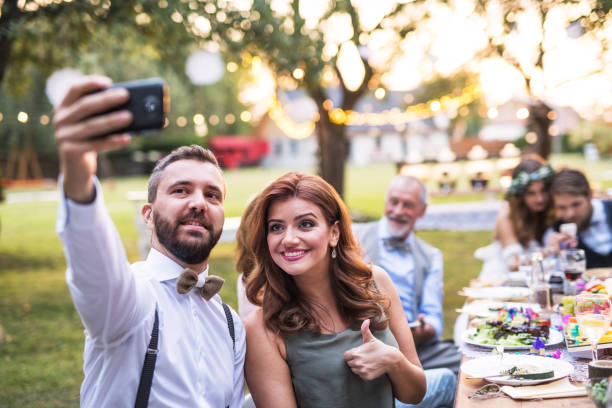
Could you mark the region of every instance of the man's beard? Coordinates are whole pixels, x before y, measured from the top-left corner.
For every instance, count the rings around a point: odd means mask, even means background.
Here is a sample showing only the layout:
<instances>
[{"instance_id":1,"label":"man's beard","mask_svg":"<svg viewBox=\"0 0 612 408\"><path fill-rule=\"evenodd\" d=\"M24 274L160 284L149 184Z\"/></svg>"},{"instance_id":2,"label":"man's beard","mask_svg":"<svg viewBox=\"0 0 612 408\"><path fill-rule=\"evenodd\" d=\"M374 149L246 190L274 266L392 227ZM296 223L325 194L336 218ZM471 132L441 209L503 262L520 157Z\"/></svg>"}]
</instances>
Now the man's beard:
<instances>
[{"instance_id":1,"label":"man's beard","mask_svg":"<svg viewBox=\"0 0 612 408\"><path fill-rule=\"evenodd\" d=\"M591 219L593 215L593 210L592 205L589 210L588 214L582 222L578 224L578 232L582 232L589 228L590 227Z\"/></svg>"},{"instance_id":2,"label":"man's beard","mask_svg":"<svg viewBox=\"0 0 612 408\"><path fill-rule=\"evenodd\" d=\"M206 260L209 256L212 249L218 241L221 235L222 229L218 231L214 231L210 222L206 220L203 214L193 211L177 219L174 225L167 219L153 211L153 217L155 228L155 233L160 244L164 247L178 259L183 262L191 265L200 263ZM198 231L189 231L188 234L201 239L197 240L181 241L178 236L180 227L186 219L198 220L206 229L209 232L208 237L204 234Z\"/></svg>"},{"instance_id":3,"label":"man's beard","mask_svg":"<svg viewBox=\"0 0 612 408\"><path fill-rule=\"evenodd\" d=\"M397 222L402 224L402 226L398 227L394 225L389 222L387 223L389 231L393 237L397 237L404 238L407 236L409 231L411 231L412 225L412 219L409 217L397 217L387 216L388 220Z\"/></svg>"}]
</instances>

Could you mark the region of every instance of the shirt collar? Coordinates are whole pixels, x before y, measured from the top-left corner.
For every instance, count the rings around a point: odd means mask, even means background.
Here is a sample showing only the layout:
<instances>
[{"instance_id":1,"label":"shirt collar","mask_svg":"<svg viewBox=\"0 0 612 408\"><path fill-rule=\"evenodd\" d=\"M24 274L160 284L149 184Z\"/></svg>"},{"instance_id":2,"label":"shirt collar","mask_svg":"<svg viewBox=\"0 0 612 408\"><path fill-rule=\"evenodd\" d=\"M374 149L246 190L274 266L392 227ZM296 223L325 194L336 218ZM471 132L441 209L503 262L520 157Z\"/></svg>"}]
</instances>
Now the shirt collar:
<instances>
[{"instance_id":1,"label":"shirt collar","mask_svg":"<svg viewBox=\"0 0 612 408\"><path fill-rule=\"evenodd\" d=\"M152 248L147 256L146 263L148 265L147 272L155 279L161 282L169 280L177 279L179 275L183 272L184 268L180 265L165 255L153 248ZM199 273L198 277L201 278L208 276L209 267L207 266L205 270Z\"/></svg>"},{"instance_id":2,"label":"shirt collar","mask_svg":"<svg viewBox=\"0 0 612 408\"><path fill-rule=\"evenodd\" d=\"M601 222L605 222L606 218L605 213L603 206L603 202L598 199L591 199L592 209L592 215L588 226L595 226Z\"/></svg>"}]
</instances>

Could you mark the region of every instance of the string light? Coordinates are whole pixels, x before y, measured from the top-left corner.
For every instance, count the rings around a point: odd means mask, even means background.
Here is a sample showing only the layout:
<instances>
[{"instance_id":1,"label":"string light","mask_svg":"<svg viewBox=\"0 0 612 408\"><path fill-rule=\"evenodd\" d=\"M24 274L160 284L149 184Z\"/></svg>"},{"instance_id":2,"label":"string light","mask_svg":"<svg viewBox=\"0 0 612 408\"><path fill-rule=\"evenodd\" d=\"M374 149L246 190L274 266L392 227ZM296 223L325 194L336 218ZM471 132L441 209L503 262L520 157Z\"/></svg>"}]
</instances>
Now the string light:
<instances>
[{"instance_id":1,"label":"string light","mask_svg":"<svg viewBox=\"0 0 612 408\"><path fill-rule=\"evenodd\" d=\"M268 111L269 116L280 130L292 139L303 139L310 136L315 130L315 121L309 121L297 123L290 118L284 110L279 100L278 100L275 95Z\"/></svg>"},{"instance_id":2,"label":"string light","mask_svg":"<svg viewBox=\"0 0 612 408\"><path fill-rule=\"evenodd\" d=\"M480 89L478 85L470 85L463 89L462 93L457 96L447 95L430 101L409 106L403 112L397 109L392 109L374 113L362 113L351 111L345 111L341 109L334 109L329 113L331 121L337 124L354 125L368 125L372 126L395 125L421 119L425 119L433 116L439 112L444 112L448 110L455 110L471 103L480 97Z\"/></svg>"},{"instance_id":3,"label":"string light","mask_svg":"<svg viewBox=\"0 0 612 408\"><path fill-rule=\"evenodd\" d=\"M240 119L244 122L248 122L250 121L252 116L250 112L245 110L246 111L242 111L240 115Z\"/></svg>"},{"instance_id":4,"label":"string light","mask_svg":"<svg viewBox=\"0 0 612 408\"><path fill-rule=\"evenodd\" d=\"M529 111L527 108L523 107L517 110L516 115L517 118L523 120L521 119L525 119L529 117Z\"/></svg>"},{"instance_id":5,"label":"string light","mask_svg":"<svg viewBox=\"0 0 612 408\"><path fill-rule=\"evenodd\" d=\"M332 101L328 99L324 102L323 107L328 113L331 122L341 125L356 126L364 125L373 126L393 125L396 129L400 129L411 121L429 118L440 112L457 112L464 117L468 105L480 97L480 89L478 85L471 85L464 88L459 96L448 95L422 103L409 106L404 111L395 108L379 112L357 112L334 107ZM292 139L303 139L312 135L315 129L318 116L313 120L296 123L285 111L280 101L274 96L268 111L269 116L280 130ZM193 121L196 128L196 133L201 136L208 133L205 117L200 113L193 115ZM249 122L252 118L250 112L244 110L239 116L243 122ZM21 111L18 115L18 121L25 124L29 119L28 113ZM214 114L209 117L209 123L213 126L219 125L220 117ZM176 119L177 127L184 127L187 123L187 118L181 116ZM229 114L224 117L226 123L231 124L235 122L236 116ZM50 120L49 115L42 115L39 122L43 125L49 124ZM163 127L168 127L170 123L167 117ZM0 112L0 122L4 117ZM406 101L413 98L405 98Z\"/></svg>"},{"instance_id":6,"label":"string light","mask_svg":"<svg viewBox=\"0 0 612 408\"><path fill-rule=\"evenodd\" d=\"M378 126L391 125L398 126L416 120L429 118L440 112L462 109L480 97L480 87L476 85L470 85L463 89L462 93L458 96L448 95L430 101L409 106L403 111L396 108L374 113L364 113L334 108L331 100L326 100L322 106L328 111L329 119L336 124L357 126L361 125ZM294 122L284 111L282 105L275 97L268 111L269 115L280 129L292 139L302 139L309 136L314 130L316 121Z\"/></svg>"},{"instance_id":7,"label":"string light","mask_svg":"<svg viewBox=\"0 0 612 408\"><path fill-rule=\"evenodd\" d=\"M201 114L195 114L193 118L193 121L196 126L200 126L200 125L204 124L205 120L204 116Z\"/></svg>"},{"instance_id":8,"label":"string light","mask_svg":"<svg viewBox=\"0 0 612 408\"><path fill-rule=\"evenodd\" d=\"M176 123L178 127L182 127L186 126L187 122L187 118L183 116L180 116L176 119Z\"/></svg>"},{"instance_id":9,"label":"string light","mask_svg":"<svg viewBox=\"0 0 612 408\"><path fill-rule=\"evenodd\" d=\"M305 73L303 69L299 68L297 68L293 71L292 75L294 78L299 80L304 78Z\"/></svg>"},{"instance_id":10,"label":"string light","mask_svg":"<svg viewBox=\"0 0 612 408\"><path fill-rule=\"evenodd\" d=\"M238 64L235 62L231 61L227 63L226 67L227 71L231 73L236 72L238 68Z\"/></svg>"}]
</instances>

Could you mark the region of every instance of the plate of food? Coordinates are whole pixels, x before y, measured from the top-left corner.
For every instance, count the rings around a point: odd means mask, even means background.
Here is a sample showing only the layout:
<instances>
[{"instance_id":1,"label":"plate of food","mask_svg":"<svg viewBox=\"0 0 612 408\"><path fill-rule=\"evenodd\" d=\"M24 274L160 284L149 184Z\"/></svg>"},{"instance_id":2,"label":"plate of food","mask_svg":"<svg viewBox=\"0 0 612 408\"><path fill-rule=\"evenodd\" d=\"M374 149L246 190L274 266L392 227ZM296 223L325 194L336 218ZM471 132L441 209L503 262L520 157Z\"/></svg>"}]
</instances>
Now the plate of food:
<instances>
[{"instance_id":1,"label":"plate of food","mask_svg":"<svg viewBox=\"0 0 612 408\"><path fill-rule=\"evenodd\" d=\"M470 323L470 327L462 335L462 339L465 343L486 348L494 348L501 345L508 350L528 350L535 346L539 349L563 342L564 338L562 332L550 328L550 320L542 316L530 307L506 307L500 309L496 315L485 319L475 319Z\"/></svg>"},{"instance_id":2,"label":"plate of food","mask_svg":"<svg viewBox=\"0 0 612 408\"><path fill-rule=\"evenodd\" d=\"M600 268L591 268L586 270L583 274L584 277L588 279L598 279L603 281L604 280L612 277L612 268L608 267L604 267Z\"/></svg>"},{"instance_id":3,"label":"plate of food","mask_svg":"<svg viewBox=\"0 0 612 408\"><path fill-rule=\"evenodd\" d=\"M569 362L559 359L531 355L503 354L480 357L464 362L461 366L461 371L469 378L480 378L497 384L514 386L521 385L533 385L557 380L567 376L573 372L573 367Z\"/></svg>"},{"instance_id":4,"label":"plate of food","mask_svg":"<svg viewBox=\"0 0 612 408\"><path fill-rule=\"evenodd\" d=\"M525 287L499 286L494 287L465 288L459 293L470 298L487 299L506 300L523 298L527 298L529 295L529 289Z\"/></svg>"},{"instance_id":5,"label":"plate of food","mask_svg":"<svg viewBox=\"0 0 612 408\"><path fill-rule=\"evenodd\" d=\"M504 328L501 326L495 326L488 323L483 323L477 327L464 331L462 335L462 341L471 345L492 349L499 345L503 345L505 350L529 350L538 338L542 341L545 347L547 347L564 342L564 338L562 333L555 329L533 328L529 330L522 328Z\"/></svg>"}]
</instances>

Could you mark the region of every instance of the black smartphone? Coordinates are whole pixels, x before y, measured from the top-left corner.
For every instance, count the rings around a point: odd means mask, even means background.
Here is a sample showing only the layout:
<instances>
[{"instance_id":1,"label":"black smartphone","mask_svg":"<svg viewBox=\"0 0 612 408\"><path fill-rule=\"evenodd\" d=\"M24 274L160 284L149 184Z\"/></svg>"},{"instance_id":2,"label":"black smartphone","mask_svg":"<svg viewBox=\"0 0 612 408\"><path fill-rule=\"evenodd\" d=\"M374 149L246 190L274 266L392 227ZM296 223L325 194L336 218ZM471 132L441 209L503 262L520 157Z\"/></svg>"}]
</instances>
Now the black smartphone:
<instances>
[{"instance_id":1,"label":"black smartphone","mask_svg":"<svg viewBox=\"0 0 612 408\"><path fill-rule=\"evenodd\" d=\"M125 104L117 106L101 114L104 114L120 110L130 110L133 116L133 120L131 124L125 128L114 131L111 134L122 133L133 133L138 132L143 134L152 133L146 131L158 130L164 127L166 116L170 108L170 100L168 87L164 80L159 78L144 79L124 82L115 84L105 89L116 88L124 88L128 90L130 96L129 100ZM107 136L108 134L93 136L96 138Z\"/></svg>"}]
</instances>

